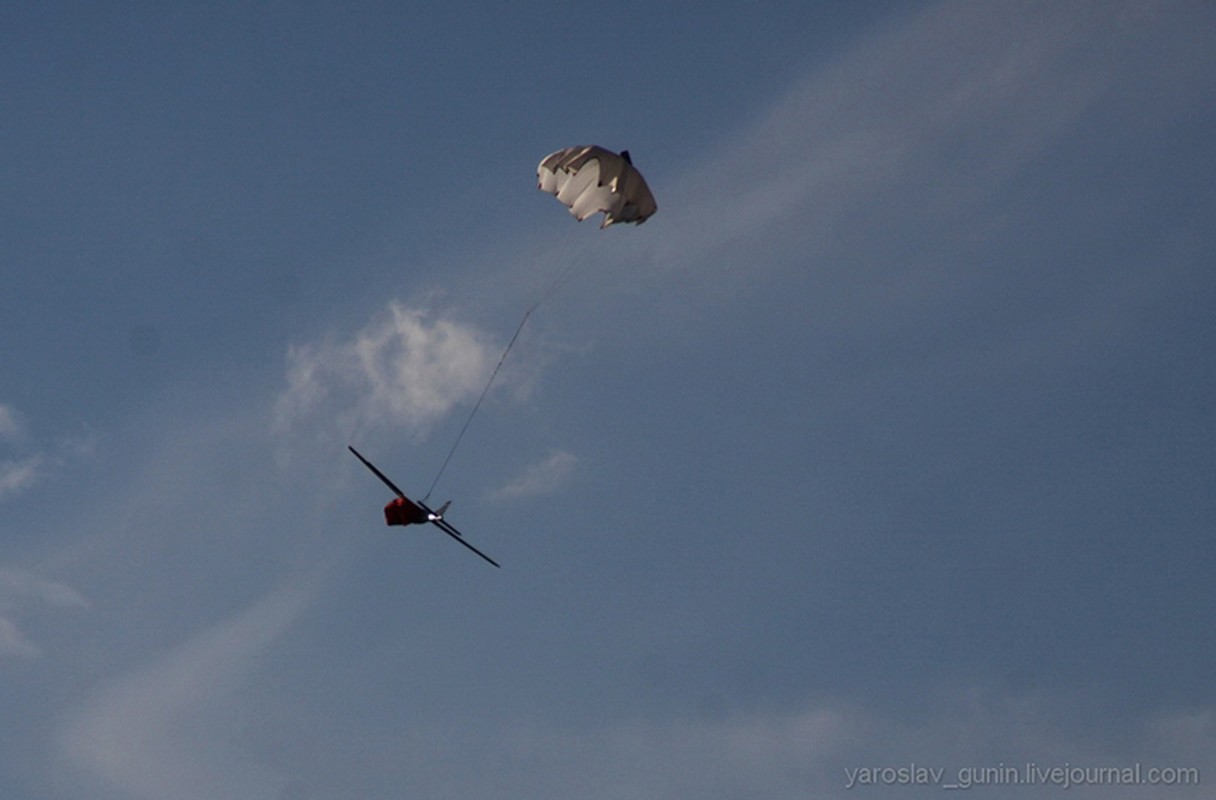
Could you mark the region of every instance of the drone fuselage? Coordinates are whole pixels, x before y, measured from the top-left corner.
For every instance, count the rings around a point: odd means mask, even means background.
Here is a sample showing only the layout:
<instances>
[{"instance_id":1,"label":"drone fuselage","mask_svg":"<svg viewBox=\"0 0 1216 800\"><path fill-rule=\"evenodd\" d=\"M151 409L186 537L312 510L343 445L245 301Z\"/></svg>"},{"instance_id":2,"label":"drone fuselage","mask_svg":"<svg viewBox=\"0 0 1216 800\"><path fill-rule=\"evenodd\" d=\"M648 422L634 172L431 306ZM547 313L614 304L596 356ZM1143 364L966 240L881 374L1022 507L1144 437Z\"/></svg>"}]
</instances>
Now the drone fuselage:
<instances>
[{"instance_id":1,"label":"drone fuselage","mask_svg":"<svg viewBox=\"0 0 1216 800\"><path fill-rule=\"evenodd\" d=\"M390 526L401 526L413 524L424 524L432 521L431 514L407 498L397 497L390 501L384 508L386 524Z\"/></svg>"}]
</instances>

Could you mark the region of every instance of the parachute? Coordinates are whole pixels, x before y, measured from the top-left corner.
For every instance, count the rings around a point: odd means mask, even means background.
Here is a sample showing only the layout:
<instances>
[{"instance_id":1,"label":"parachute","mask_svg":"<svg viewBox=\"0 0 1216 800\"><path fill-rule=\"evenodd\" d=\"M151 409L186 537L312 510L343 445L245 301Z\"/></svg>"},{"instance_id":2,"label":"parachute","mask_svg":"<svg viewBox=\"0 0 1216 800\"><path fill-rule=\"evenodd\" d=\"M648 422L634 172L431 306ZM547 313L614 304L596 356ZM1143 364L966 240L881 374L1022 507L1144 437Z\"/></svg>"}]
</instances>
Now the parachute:
<instances>
[{"instance_id":1,"label":"parachute","mask_svg":"<svg viewBox=\"0 0 1216 800\"><path fill-rule=\"evenodd\" d=\"M541 161L537 169L538 189L554 194L579 221L599 212L605 213L601 229L620 222L641 224L656 212L657 205L642 175L632 164L628 151L618 154L596 145L570 147L554 152ZM567 279L576 264L570 263L552 282L542 295L528 308L502 354L422 501L427 501L447 467L495 380L498 373L532 313ZM390 525L418 522L395 501L385 508L386 519Z\"/></svg>"},{"instance_id":2,"label":"parachute","mask_svg":"<svg viewBox=\"0 0 1216 800\"><path fill-rule=\"evenodd\" d=\"M554 152L541 161L537 169L538 189L554 194L580 222L599 211L605 213L601 228L620 222L641 224L656 212L657 205L641 173L634 167L627 150L618 154L595 145L570 147Z\"/></svg>"}]
</instances>

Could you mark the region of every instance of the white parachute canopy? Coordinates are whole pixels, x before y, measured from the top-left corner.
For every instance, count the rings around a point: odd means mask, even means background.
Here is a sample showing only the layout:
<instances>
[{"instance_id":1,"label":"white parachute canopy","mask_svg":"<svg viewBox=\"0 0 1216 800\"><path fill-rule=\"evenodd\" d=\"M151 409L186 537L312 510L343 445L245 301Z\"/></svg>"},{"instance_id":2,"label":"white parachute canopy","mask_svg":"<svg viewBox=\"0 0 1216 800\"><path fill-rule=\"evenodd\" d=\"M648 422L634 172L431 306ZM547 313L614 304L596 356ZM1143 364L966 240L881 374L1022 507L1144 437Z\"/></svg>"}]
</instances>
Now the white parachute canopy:
<instances>
[{"instance_id":1,"label":"white parachute canopy","mask_svg":"<svg viewBox=\"0 0 1216 800\"><path fill-rule=\"evenodd\" d=\"M656 212L657 205L641 173L633 166L627 150L618 154L595 145L571 147L552 153L541 161L537 169L538 189L555 195L579 221L600 212L605 214L601 228L620 222L640 224Z\"/></svg>"}]
</instances>

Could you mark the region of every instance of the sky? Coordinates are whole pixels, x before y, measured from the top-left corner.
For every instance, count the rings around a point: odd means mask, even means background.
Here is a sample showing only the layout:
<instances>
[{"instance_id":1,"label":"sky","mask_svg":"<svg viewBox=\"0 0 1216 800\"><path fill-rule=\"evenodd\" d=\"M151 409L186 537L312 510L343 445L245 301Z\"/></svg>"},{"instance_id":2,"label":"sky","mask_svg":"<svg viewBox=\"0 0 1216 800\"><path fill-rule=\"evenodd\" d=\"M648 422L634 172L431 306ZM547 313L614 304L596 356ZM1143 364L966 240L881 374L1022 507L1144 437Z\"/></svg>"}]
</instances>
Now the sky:
<instances>
[{"instance_id":1,"label":"sky","mask_svg":"<svg viewBox=\"0 0 1216 800\"><path fill-rule=\"evenodd\" d=\"M555 3L6 4L0 11L0 331L0 796L17 800L329 800L407 798L922 798L965 789L987 798L1106 797L1117 779L1119 798L1200 798L1216 778L1216 540L1216 148L1216 8L1205 2ZM628 148L659 202L644 226L579 224L535 184L536 163L563 146ZM430 528L385 528L381 508L392 495L345 450L353 444L409 494L453 501L447 519L503 566L498 571ZM438 471L527 310L527 322L445 471Z\"/></svg>"}]
</instances>

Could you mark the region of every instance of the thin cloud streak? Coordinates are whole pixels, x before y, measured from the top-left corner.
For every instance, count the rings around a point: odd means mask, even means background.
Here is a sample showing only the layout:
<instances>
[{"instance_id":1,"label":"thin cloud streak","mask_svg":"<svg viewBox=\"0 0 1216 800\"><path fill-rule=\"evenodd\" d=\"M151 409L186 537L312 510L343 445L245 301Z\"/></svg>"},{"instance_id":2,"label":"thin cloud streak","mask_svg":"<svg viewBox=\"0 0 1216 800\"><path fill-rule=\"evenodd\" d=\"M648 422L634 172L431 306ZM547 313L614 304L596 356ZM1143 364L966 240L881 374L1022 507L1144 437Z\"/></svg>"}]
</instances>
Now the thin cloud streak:
<instances>
[{"instance_id":1,"label":"thin cloud streak","mask_svg":"<svg viewBox=\"0 0 1216 800\"><path fill-rule=\"evenodd\" d=\"M41 454L35 454L17 458L0 460L0 502L25 490L34 485L40 477L40 471L43 465L43 458ZM12 448L24 443L28 438L28 430L23 415L10 405L0 404L0 444L5 444Z\"/></svg>"},{"instance_id":2,"label":"thin cloud streak","mask_svg":"<svg viewBox=\"0 0 1216 800\"><path fill-rule=\"evenodd\" d=\"M25 430L25 425L21 416L13 407L0 403L0 441L14 441L21 437Z\"/></svg>"},{"instance_id":3,"label":"thin cloud streak","mask_svg":"<svg viewBox=\"0 0 1216 800\"><path fill-rule=\"evenodd\" d=\"M728 244L746 240L767 251L794 238L809 243L802 260L827 250L840 240L841 229L881 230L885 211L943 223L969 211L1075 125L1108 90L1118 71L1121 48L1134 46L1136 35L1123 27L1141 3L1099 14L1075 5L1041 4L1031 13L1021 6L946 2L930 6L903 25L880 34L795 85L759 122L749 127L668 188L664 212L671 234L654 243L657 262L674 267L704 261ZM1079 57L1077 31L1084 29L1087 37L1103 43L1094 57ZM785 231L772 242L769 233L777 227Z\"/></svg>"},{"instance_id":4,"label":"thin cloud streak","mask_svg":"<svg viewBox=\"0 0 1216 800\"><path fill-rule=\"evenodd\" d=\"M973 688L939 693L937 710L910 719L840 702L703 719L637 720L573 729L525 720L507 721L475 731L443 724L402 731L362 730L345 735L340 748L329 738L334 732L314 729L308 746L324 754L358 752L358 757L312 758L291 781L322 796L346 790L355 771L370 764L376 769L359 775L361 796L390 798L403 785L419 795L440 798L484 796L489 773L496 796L612 798L627 797L755 797L796 800L807 797L847 797L859 792L871 797L938 796L950 785L982 789L987 797L1005 800L1024 796L1027 787L1013 783L1004 767L1014 766L1024 776L1027 763L1046 769L1063 766L1120 768L1136 765L1197 769L1200 784L1168 786L1118 786L1119 794L1137 800L1160 797L1163 791L1186 800L1207 796L1203 777L1216 767L1211 756L1216 739L1212 710L1200 709L1157 716L1131 732L1078 734L1068 727L1066 704L1046 697L1001 697ZM896 770L920 764L919 782L899 779ZM1009 782L1002 784L983 777L997 772ZM454 766L453 753L461 753L459 770Z\"/></svg>"},{"instance_id":5,"label":"thin cloud streak","mask_svg":"<svg viewBox=\"0 0 1216 800\"><path fill-rule=\"evenodd\" d=\"M23 632L16 619L29 608L48 607L62 609L87 609L91 606L80 594L66 584L41 578L27 571L12 568L0 567L0 658L7 657L36 658L42 655L42 648Z\"/></svg>"},{"instance_id":6,"label":"thin cloud streak","mask_svg":"<svg viewBox=\"0 0 1216 800\"><path fill-rule=\"evenodd\" d=\"M0 658L12 657L23 658L36 658L42 655L41 649L29 640L27 636L22 632L12 620L0 616Z\"/></svg>"},{"instance_id":7,"label":"thin cloud streak","mask_svg":"<svg viewBox=\"0 0 1216 800\"><path fill-rule=\"evenodd\" d=\"M539 463L531 465L515 478L490 494L491 499L509 499L549 494L555 491L568 480L579 460L573 454L563 451L556 451Z\"/></svg>"},{"instance_id":8,"label":"thin cloud streak","mask_svg":"<svg viewBox=\"0 0 1216 800\"><path fill-rule=\"evenodd\" d=\"M94 446L92 436L64 437L52 442L39 442L32 433L24 415L12 406L0 404L0 444L14 453L14 457L0 458L0 502L24 493L46 479L49 474L73 458L89 454Z\"/></svg>"},{"instance_id":9,"label":"thin cloud streak","mask_svg":"<svg viewBox=\"0 0 1216 800\"><path fill-rule=\"evenodd\" d=\"M65 584L40 578L26 571L0 567L0 597L5 600L20 599L32 600L56 607L65 608L88 608L89 604L79 593Z\"/></svg>"},{"instance_id":10,"label":"thin cloud streak","mask_svg":"<svg viewBox=\"0 0 1216 800\"><path fill-rule=\"evenodd\" d=\"M233 618L204 631L159 659L100 690L82 707L71 714L60 735L60 747L69 762L135 797L166 800L189 800L227 796L271 796L279 778L244 755L222 745L233 733L225 729L232 721L216 718L217 709L235 704L235 694L264 651L285 632L311 600L308 593L296 588L276 590Z\"/></svg>"},{"instance_id":11,"label":"thin cloud streak","mask_svg":"<svg viewBox=\"0 0 1216 800\"><path fill-rule=\"evenodd\" d=\"M41 455L34 455L19 460L0 462L0 501L20 493L36 484L40 479L44 460Z\"/></svg>"}]
</instances>

